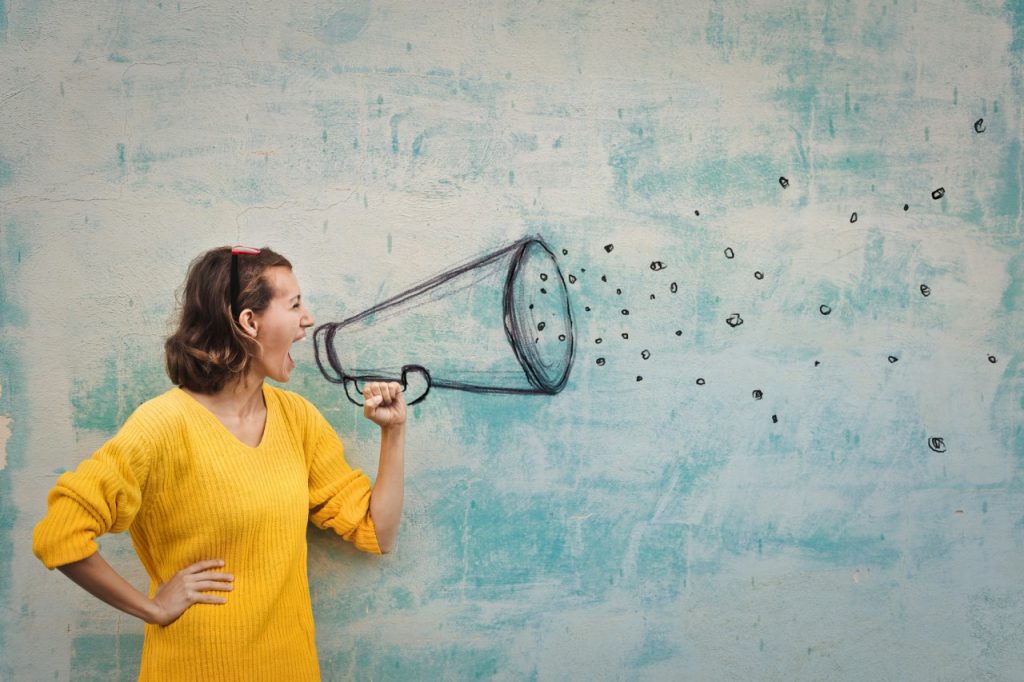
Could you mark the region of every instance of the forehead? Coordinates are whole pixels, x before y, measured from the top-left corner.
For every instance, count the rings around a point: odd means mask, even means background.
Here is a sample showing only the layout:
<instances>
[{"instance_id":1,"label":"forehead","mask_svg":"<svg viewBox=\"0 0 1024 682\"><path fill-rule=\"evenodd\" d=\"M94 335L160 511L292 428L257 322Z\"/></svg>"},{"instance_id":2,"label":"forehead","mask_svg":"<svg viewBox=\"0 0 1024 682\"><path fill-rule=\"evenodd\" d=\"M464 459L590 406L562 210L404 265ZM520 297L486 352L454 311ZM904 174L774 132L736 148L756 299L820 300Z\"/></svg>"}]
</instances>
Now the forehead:
<instances>
[{"instance_id":1,"label":"forehead","mask_svg":"<svg viewBox=\"0 0 1024 682\"><path fill-rule=\"evenodd\" d=\"M294 274L290 268L277 266L269 268L264 273L267 282L270 286L274 293L274 298L291 298L300 294L299 284Z\"/></svg>"}]
</instances>

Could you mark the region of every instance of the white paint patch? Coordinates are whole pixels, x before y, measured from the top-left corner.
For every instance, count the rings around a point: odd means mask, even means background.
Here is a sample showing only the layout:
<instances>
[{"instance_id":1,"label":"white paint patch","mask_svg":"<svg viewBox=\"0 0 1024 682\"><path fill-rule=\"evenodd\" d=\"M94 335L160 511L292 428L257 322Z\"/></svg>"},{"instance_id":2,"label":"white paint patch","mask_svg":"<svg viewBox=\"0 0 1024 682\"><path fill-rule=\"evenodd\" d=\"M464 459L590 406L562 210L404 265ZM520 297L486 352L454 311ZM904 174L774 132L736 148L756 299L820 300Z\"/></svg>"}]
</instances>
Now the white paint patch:
<instances>
[{"instance_id":1,"label":"white paint patch","mask_svg":"<svg viewBox=\"0 0 1024 682\"><path fill-rule=\"evenodd\" d=\"M9 429L10 418L5 416L0 416L0 471L4 470L7 462L6 443L10 435L10 427Z\"/></svg>"},{"instance_id":2,"label":"white paint patch","mask_svg":"<svg viewBox=\"0 0 1024 682\"><path fill-rule=\"evenodd\" d=\"M10 435L10 427L9 429L10 418L5 416L0 416L0 472L5 469L7 460L6 447L6 443ZM3 394L2 384L0 384L0 398Z\"/></svg>"}]
</instances>

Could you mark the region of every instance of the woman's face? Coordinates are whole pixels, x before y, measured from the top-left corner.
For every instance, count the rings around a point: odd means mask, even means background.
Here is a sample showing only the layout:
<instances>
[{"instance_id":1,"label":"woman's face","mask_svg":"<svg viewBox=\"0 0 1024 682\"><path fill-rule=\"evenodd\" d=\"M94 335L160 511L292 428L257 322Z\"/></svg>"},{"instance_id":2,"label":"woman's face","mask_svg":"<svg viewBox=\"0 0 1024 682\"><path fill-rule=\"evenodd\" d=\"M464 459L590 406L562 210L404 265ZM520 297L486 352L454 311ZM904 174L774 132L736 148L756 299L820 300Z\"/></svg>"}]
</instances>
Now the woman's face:
<instances>
[{"instance_id":1,"label":"woman's face","mask_svg":"<svg viewBox=\"0 0 1024 682\"><path fill-rule=\"evenodd\" d=\"M291 269L286 267L267 268L264 275L274 294L269 306L262 313L256 314L252 318L256 331L255 338L261 346L261 352L255 363L255 369L275 381L286 382L295 364L290 354L290 348L294 342L305 338L305 329L314 324L314 319L303 303L298 283Z\"/></svg>"}]
</instances>

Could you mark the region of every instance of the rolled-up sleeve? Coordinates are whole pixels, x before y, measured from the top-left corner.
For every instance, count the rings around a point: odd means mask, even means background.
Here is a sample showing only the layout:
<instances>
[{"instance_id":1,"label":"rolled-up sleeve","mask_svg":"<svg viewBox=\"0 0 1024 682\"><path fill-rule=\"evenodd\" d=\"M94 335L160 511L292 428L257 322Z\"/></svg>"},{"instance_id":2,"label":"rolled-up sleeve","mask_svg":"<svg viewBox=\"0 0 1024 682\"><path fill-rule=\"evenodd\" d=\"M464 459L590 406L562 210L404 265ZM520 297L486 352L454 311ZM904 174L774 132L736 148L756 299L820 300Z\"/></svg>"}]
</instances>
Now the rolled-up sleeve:
<instances>
[{"instance_id":1,"label":"rolled-up sleeve","mask_svg":"<svg viewBox=\"0 0 1024 682\"><path fill-rule=\"evenodd\" d=\"M62 473L47 498L47 514L33 529L33 553L50 569L87 558L98 550L97 537L108 532L122 532L130 527L141 506L143 493L149 472L150 448L141 430L130 419L113 438L108 441L88 459L81 462L75 471Z\"/></svg>"},{"instance_id":2,"label":"rolled-up sleeve","mask_svg":"<svg viewBox=\"0 0 1024 682\"><path fill-rule=\"evenodd\" d=\"M317 411L313 420L312 452L308 453L309 469L309 496L310 520L321 529L331 529L362 551L377 554L381 553L369 508L372 488L369 478L359 470L352 470L345 459L342 443L331 426Z\"/></svg>"}]
</instances>

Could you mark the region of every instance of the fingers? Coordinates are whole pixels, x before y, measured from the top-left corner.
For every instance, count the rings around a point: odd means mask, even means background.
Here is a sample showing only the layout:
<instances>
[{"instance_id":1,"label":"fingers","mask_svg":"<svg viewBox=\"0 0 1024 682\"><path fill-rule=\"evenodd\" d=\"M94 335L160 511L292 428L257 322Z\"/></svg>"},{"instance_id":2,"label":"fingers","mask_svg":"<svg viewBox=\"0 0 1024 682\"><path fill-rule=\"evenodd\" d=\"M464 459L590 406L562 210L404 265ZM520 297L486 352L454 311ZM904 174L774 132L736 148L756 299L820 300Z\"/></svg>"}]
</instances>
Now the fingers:
<instances>
[{"instance_id":1,"label":"fingers","mask_svg":"<svg viewBox=\"0 0 1024 682\"><path fill-rule=\"evenodd\" d=\"M389 405L400 397L402 392L402 386L397 382L370 382L365 385L362 392L366 403L368 403L372 400L377 404Z\"/></svg>"},{"instance_id":2,"label":"fingers","mask_svg":"<svg viewBox=\"0 0 1024 682\"><path fill-rule=\"evenodd\" d=\"M192 590L199 591L206 591L210 590L219 591L231 591L233 588L233 582L229 580L202 580L192 583L190 586Z\"/></svg>"}]
</instances>

